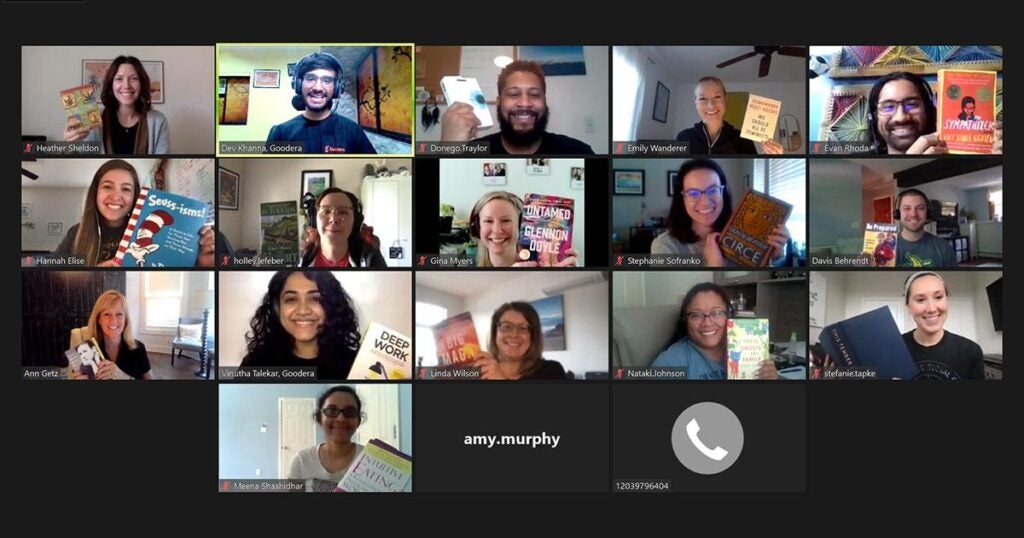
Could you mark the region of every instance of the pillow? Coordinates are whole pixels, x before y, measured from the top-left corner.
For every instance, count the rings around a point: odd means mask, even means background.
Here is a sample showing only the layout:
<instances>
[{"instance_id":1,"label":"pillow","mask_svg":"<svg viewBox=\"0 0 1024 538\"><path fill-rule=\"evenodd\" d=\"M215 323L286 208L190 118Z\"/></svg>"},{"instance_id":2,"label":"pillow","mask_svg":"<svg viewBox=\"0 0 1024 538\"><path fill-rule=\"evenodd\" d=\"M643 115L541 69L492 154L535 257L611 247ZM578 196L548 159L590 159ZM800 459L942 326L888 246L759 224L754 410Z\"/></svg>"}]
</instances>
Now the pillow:
<instances>
[{"instance_id":1,"label":"pillow","mask_svg":"<svg viewBox=\"0 0 1024 538\"><path fill-rule=\"evenodd\" d=\"M202 337L202 324L183 324L179 326L180 338L184 340L192 340L199 341Z\"/></svg>"}]
</instances>

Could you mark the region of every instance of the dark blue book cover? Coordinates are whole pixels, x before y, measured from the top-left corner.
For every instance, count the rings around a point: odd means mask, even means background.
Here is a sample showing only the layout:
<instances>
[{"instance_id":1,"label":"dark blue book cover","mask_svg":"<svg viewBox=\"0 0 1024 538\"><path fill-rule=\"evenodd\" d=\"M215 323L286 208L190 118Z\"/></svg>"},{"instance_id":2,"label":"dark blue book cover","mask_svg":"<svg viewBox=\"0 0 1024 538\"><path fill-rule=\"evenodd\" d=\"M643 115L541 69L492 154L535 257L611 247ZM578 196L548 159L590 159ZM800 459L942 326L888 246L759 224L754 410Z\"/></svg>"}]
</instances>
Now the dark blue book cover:
<instances>
[{"instance_id":1,"label":"dark blue book cover","mask_svg":"<svg viewBox=\"0 0 1024 538\"><path fill-rule=\"evenodd\" d=\"M142 187L115 258L115 263L125 267L194 267L199 253L200 229L207 224L209 207L205 202L166 192Z\"/></svg>"},{"instance_id":2,"label":"dark blue book cover","mask_svg":"<svg viewBox=\"0 0 1024 538\"><path fill-rule=\"evenodd\" d=\"M825 327L820 336L821 345L838 368L866 367L876 369L878 373L878 379L913 379L918 373L918 369L888 308L884 306Z\"/></svg>"}]
</instances>

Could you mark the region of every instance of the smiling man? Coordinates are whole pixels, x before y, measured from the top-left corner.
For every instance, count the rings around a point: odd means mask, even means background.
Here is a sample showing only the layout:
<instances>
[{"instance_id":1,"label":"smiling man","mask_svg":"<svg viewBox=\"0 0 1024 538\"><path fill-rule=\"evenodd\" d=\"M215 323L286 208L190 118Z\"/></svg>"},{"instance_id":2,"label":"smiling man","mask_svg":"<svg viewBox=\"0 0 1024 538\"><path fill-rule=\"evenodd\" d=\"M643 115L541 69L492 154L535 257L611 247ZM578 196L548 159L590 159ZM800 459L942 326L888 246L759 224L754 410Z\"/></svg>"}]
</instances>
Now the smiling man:
<instances>
[{"instance_id":1,"label":"smiling man","mask_svg":"<svg viewBox=\"0 0 1024 538\"><path fill-rule=\"evenodd\" d=\"M922 191L915 189L906 189L898 195L896 202L896 215L901 225L901 231L896 245L897 267L954 267L958 265L953 247L946 241L924 230L927 221L929 200Z\"/></svg>"},{"instance_id":2,"label":"smiling man","mask_svg":"<svg viewBox=\"0 0 1024 538\"><path fill-rule=\"evenodd\" d=\"M293 86L296 94L292 99L292 107L303 112L288 121L272 127L267 139L268 144L275 142L303 142L305 153L377 154L375 149L361 127L356 123L332 111L332 103L343 92L342 67L336 58L329 53L315 52L301 59L296 65Z\"/></svg>"},{"instance_id":3,"label":"smiling man","mask_svg":"<svg viewBox=\"0 0 1024 538\"><path fill-rule=\"evenodd\" d=\"M477 138L477 132L480 122L476 117L471 105L464 103L451 104L442 116L442 140L447 142L474 141L489 141L491 154L555 154L594 154L592 148L587 144L571 137L546 131L550 111L546 99L546 80L540 65L534 62L518 60L508 64L499 75L497 84L499 95L497 110L500 132Z\"/></svg>"}]
</instances>

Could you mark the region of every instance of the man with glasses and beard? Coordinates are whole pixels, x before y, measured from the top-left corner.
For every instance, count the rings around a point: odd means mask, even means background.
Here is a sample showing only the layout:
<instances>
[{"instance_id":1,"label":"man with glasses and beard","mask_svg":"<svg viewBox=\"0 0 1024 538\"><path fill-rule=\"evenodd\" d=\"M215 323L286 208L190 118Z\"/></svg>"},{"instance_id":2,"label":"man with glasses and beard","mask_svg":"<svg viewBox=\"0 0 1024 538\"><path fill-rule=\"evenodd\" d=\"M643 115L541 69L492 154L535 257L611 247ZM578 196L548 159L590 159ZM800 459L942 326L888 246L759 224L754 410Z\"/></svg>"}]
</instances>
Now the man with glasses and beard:
<instances>
[{"instance_id":1,"label":"man with glasses and beard","mask_svg":"<svg viewBox=\"0 0 1024 538\"><path fill-rule=\"evenodd\" d=\"M471 105L464 103L452 103L441 117L442 141L489 141L491 154L594 154L592 148L582 141L563 135L547 132L546 127L550 116L546 100L546 80L540 65L534 62L518 60L508 64L500 73L497 81L499 97L497 108L500 132L477 138L477 129L480 123L476 117Z\"/></svg>"},{"instance_id":2,"label":"man with glasses and beard","mask_svg":"<svg viewBox=\"0 0 1024 538\"><path fill-rule=\"evenodd\" d=\"M315 52L301 59L296 65L293 86L296 94L292 99L292 107L303 112L288 121L272 127L267 139L268 144L275 142L303 142L305 153L377 154L375 149L361 127L355 122L332 111L333 100L338 99L343 91L341 64L329 53Z\"/></svg>"}]
</instances>

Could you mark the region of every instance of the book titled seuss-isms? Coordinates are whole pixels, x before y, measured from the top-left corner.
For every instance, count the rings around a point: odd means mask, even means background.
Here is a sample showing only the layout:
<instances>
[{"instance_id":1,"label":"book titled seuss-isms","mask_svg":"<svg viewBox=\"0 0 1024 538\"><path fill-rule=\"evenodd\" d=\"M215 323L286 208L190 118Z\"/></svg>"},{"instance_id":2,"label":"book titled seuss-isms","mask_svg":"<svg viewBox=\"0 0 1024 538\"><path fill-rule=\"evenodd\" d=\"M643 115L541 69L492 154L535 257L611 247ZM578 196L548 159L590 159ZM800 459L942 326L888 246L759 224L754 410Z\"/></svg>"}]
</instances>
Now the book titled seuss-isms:
<instances>
[{"instance_id":1,"label":"book titled seuss-isms","mask_svg":"<svg viewBox=\"0 0 1024 538\"><path fill-rule=\"evenodd\" d=\"M80 86L60 91L60 98L67 120L67 125L74 129L94 129L100 127L102 123L100 107L97 103L94 88L91 84Z\"/></svg>"},{"instance_id":2,"label":"book titled seuss-isms","mask_svg":"<svg viewBox=\"0 0 1024 538\"><path fill-rule=\"evenodd\" d=\"M838 369L859 367L876 370L879 379L910 379L918 375L918 369L896 324L888 307L884 306L825 327L819 337L820 345Z\"/></svg>"},{"instance_id":3,"label":"book titled seuss-isms","mask_svg":"<svg viewBox=\"0 0 1024 538\"><path fill-rule=\"evenodd\" d=\"M993 123L996 119L996 87L997 73L993 71L953 70L938 70L938 78L940 91L937 97L939 137L946 142L949 153L991 154L993 139Z\"/></svg>"},{"instance_id":4,"label":"book titled seuss-isms","mask_svg":"<svg viewBox=\"0 0 1024 538\"><path fill-rule=\"evenodd\" d=\"M536 261L541 266L550 266L568 257L568 251L572 246L572 238L574 211L574 199L562 197L527 193L524 197L524 205L520 233L518 259L524 261Z\"/></svg>"},{"instance_id":5,"label":"book titled seuss-isms","mask_svg":"<svg viewBox=\"0 0 1024 538\"><path fill-rule=\"evenodd\" d=\"M127 267L191 267L195 265L199 252L200 229L206 224L209 208L205 202L143 187L140 192L114 259L116 264Z\"/></svg>"},{"instance_id":6,"label":"book titled seuss-isms","mask_svg":"<svg viewBox=\"0 0 1024 538\"><path fill-rule=\"evenodd\" d=\"M434 326L433 330L438 358L440 367L462 365L472 362L479 354L481 349L473 321L469 311L447 319Z\"/></svg>"},{"instance_id":7,"label":"book titled seuss-isms","mask_svg":"<svg viewBox=\"0 0 1024 538\"><path fill-rule=\"evenodd\" d=\"M765 195L750 189L745 194L723 231L720 240L720 246L723 256L739 266L754 267L766 266L775 254L769 240L776 225L784 225L792 210L792 205L776 198Z\"/></svg>"},{"instance_id":8,"label":"book titled seuss-isms","mask_svg":"<svg viewBox=\"0 0 1024 538\"><path fill-rule=\"evenodd\" d=\"M379 439L371 439L350 465L348 470L337 485L335 492L369 492L394 493L411 491L412 463L411 457Z\"/></svg>"},{"instance_id":9,"label":"book titled seuss-isms","mask_svg":"<svg viewBox=\"0 0 1024 538\"><path fill-rule=\"evenodd\" d=\"M376 322L371 322L364 335L362 343L350 370L349 379L397 380L412 378L412 347L411 339L402 334Z\"/></svg>"},{"instance_id":10,"label":"book titled seuss-isms","mask_svg":"<svg viewBox=\"0 0 1024 538\"><path fill-rule=\"evenodd\" d=\"M872 266L879 267L895 267L898 226L894 223L865 223L863 253L869 256L872 261Z\"/></svg>"},{"instance_id":11,"label":"book titled seuss-isms","mask_svg":"<svg viewBox=\"0 0 1024 538\"><path fill-rule=\"evenodd\" d=\"M769 341L769 320L762 318L728 319L727 324L727 335L728 364L727 375L728 379L754 379L757 371L765 361L770 360Z\"/></svg>"}]
</instances>

